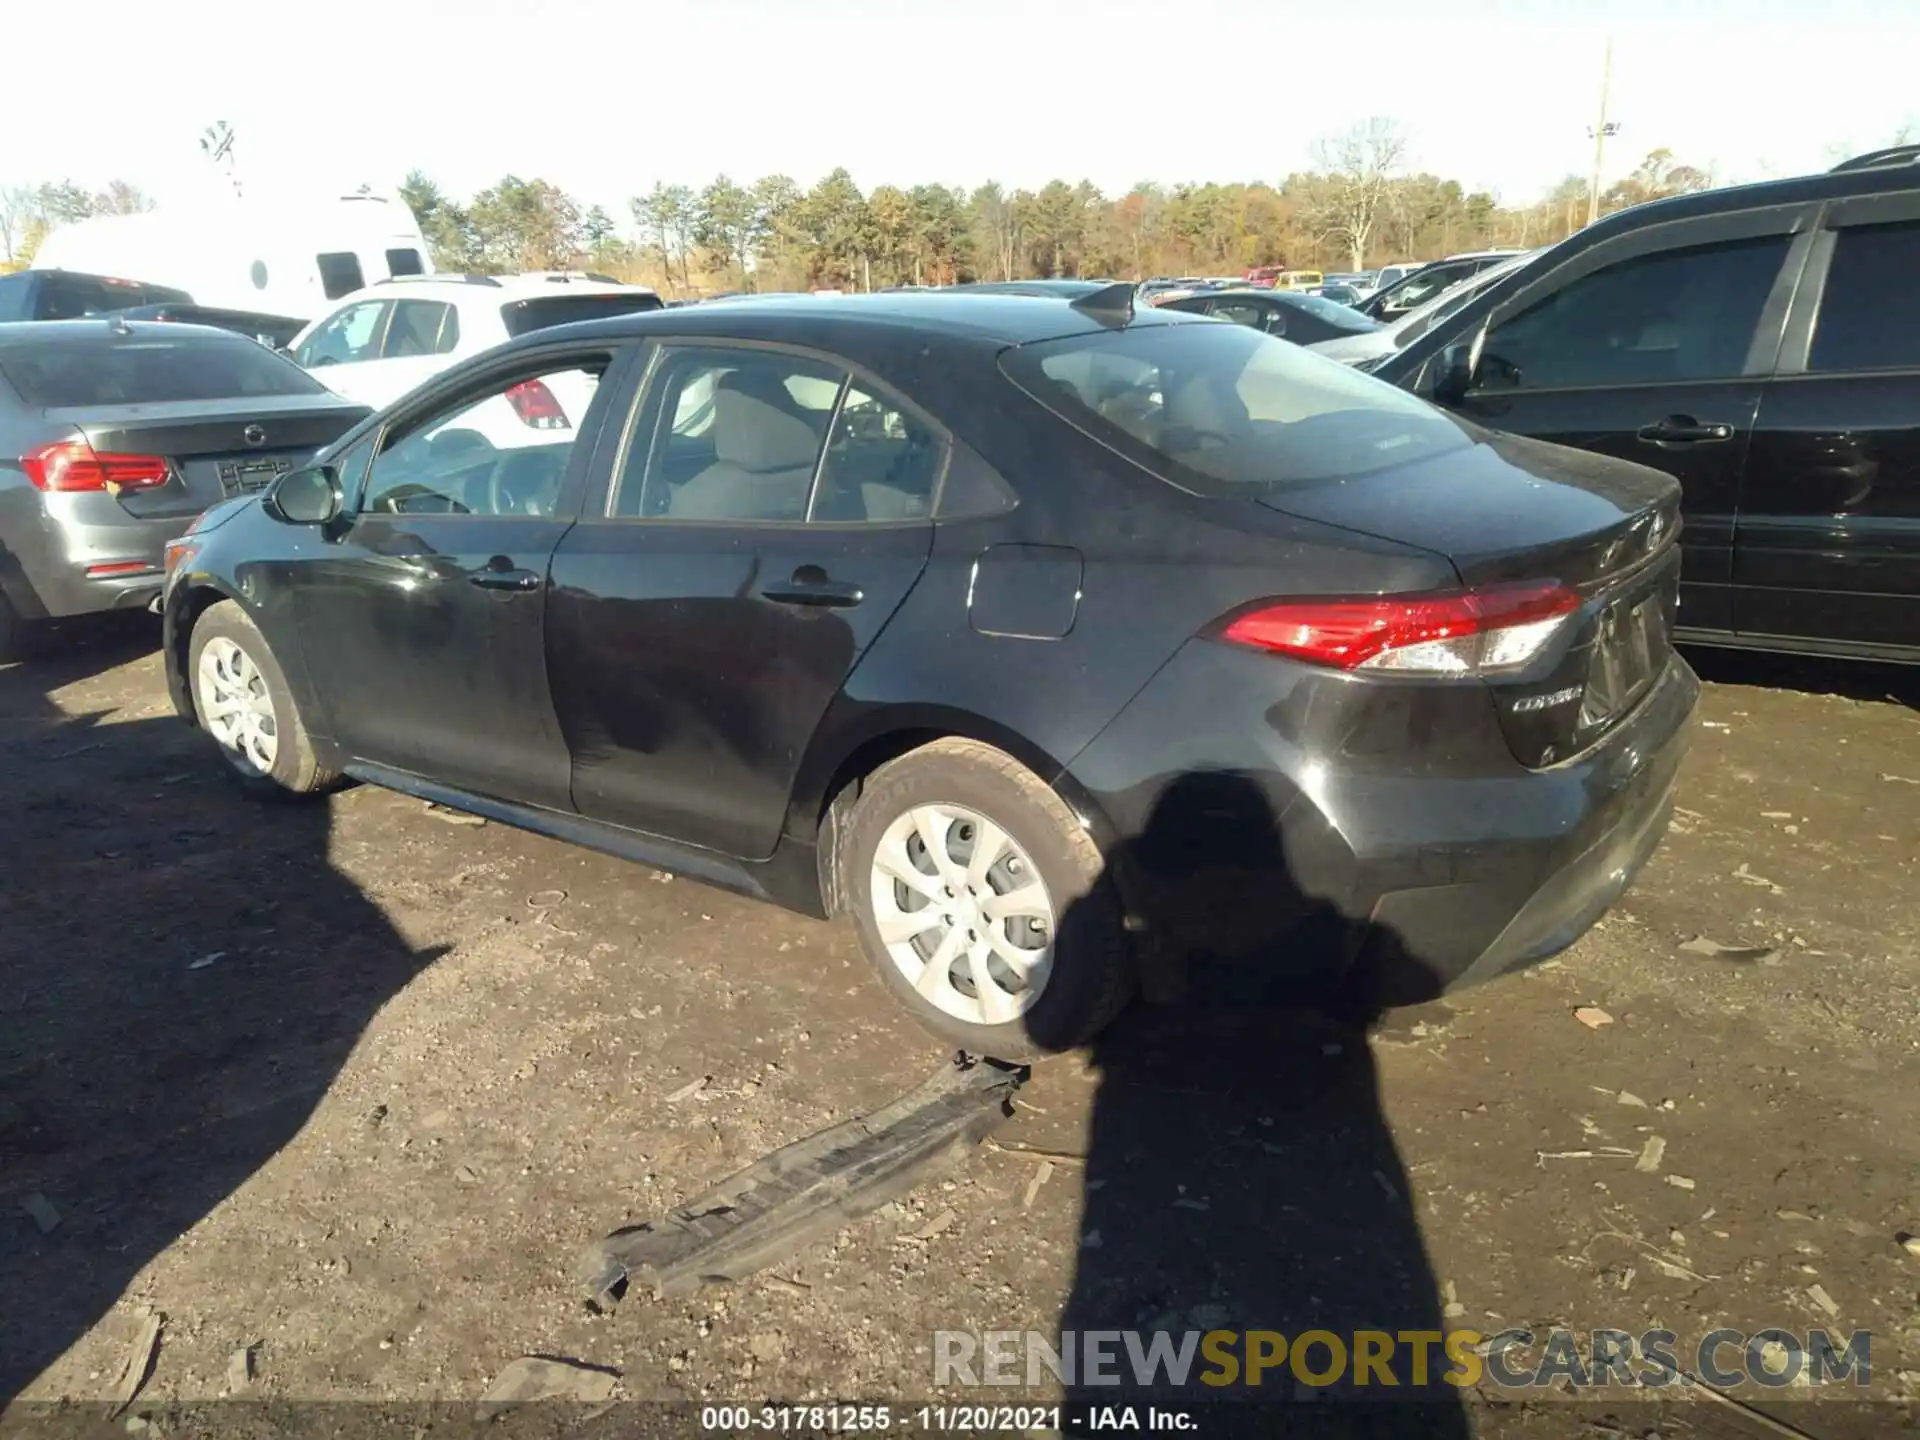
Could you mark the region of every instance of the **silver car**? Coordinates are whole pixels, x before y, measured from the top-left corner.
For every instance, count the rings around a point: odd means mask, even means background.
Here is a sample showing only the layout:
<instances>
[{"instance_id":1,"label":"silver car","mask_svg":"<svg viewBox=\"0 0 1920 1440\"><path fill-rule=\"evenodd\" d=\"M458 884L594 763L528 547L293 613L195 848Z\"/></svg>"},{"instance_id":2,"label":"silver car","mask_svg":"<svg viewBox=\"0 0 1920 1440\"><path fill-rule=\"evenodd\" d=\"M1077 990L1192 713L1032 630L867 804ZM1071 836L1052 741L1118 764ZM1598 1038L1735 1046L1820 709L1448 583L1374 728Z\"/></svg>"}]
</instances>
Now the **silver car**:
<instances>
[{"instance_id":1,"label":"silver car","mask_svg":"<svg viewBox=\"0 0 1920 1440\"><path fill-rule=\"evenodd\" d=\"M367 408L338 398L291 361L240 335L207 327L110 319L0 324L0 661L19 657L45 620L147 606L162 588L164 547L208 507L232 495L260 488L365 417Z\"/></svg>"}]
</instances>

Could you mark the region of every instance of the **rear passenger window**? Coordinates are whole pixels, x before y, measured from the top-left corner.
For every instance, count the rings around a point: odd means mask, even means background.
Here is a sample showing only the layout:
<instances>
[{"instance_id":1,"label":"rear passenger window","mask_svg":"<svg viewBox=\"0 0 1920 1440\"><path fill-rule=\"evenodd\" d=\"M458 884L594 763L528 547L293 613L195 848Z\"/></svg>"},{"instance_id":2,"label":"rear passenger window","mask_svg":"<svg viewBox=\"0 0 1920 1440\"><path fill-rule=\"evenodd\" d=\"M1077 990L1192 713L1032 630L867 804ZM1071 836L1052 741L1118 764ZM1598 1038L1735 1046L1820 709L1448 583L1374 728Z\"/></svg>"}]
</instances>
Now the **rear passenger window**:
<instances>
[{"instance_id":1,"label":"rear passenger window","mask_svg":"<svg viewBox=\"0 0 1920 1440\"><path fill-rule=\"evenodd\" d=\"M385 358L412 358L451 353L458 341L458 314L450 304L430 301L402 301L396 303L389 326L383 354Z\"/></svg>"},{"instance_id":2,"label":"rear passenger window","mask_svg":"<svg viewBox=\"0 0 1920 1440\"><path fill-rule=\"evenodd\" d=\"M1847 228L1838 232L1808 360L1810 372L1831 372L1920 367L1920 221Z\"/></svg>"},{"instance_id":3,"label":"rear passenger window","mask_svg":"<svg viewBox=\"0 0 1920 1440\"><path fill-rule=\"evenodd\" d=\"M1489 390L1589 387L1718 379L1741 375L1760 314L1780 270L1790 241L1783 235L1677 249L1634 257L1578 278L1521 313L1494 325L1485 339L1477 385Z\"/></svg>"},{"instance_id":4,"label":"rear passenger window","mask_svg":"<svg viewBox=\"0 0 1920 1440\"><path fill-rule=\"evenodd\" d=\"M884 522L929 518L944 453L940 440L927 426L884 399L850 385L835 419L809 519L822 523Z\"/></svg>"},{"instance_id":5,"label":"rear passenger window","mask_svg":"<svg viewBox=\"0 0 1920 1440\"><path fill-rule=\"evenodd\" d=\"M800 522L806 517L814 476L845 377L837 368L793 356L762 351L691 348L667 352L650 387L648 411L634 435L612 501L613 516L719 521Z\"/></svg>"}]
</instances>

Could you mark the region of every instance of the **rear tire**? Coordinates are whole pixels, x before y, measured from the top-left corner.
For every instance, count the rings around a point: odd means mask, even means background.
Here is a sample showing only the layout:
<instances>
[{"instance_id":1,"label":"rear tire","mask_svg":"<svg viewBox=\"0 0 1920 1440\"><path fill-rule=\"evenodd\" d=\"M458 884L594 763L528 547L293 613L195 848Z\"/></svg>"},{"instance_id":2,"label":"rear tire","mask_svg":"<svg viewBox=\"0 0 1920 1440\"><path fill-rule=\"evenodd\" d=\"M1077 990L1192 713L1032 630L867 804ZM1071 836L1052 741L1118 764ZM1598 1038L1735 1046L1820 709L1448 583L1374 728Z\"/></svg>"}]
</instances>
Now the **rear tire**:
<instances>
[{"instance_id":1,"label":"rear tire","mask_svg":"<svg viewBox=\"0 0 1920 1440\"><path fill-rule=\"evenodd\" d=\"M885 985L925 1029L973 1054L1022 1061L1084 1044L1115 1018L1132 994L1134 974L1120 910L1097 846L1061 799L1018 761L989 745L957 738L934 742L884 765L869 778L856 802L840 850L840 874L866 956Z\"/></svg>"},{"instance_id":2,"label":"rear tire","mask_svg":"<svg viewBox=\"0 0 1920 1440\"><path fill-rule=\"evenodd\" d=\"M282 670L257 625L236 602L223 599L202 612L194 625L189 646L187 679L192 692L197 722L214 740L229 770L248 791L266 798L312 796L335 784L338 773L320 764Z\"/></svg>"},{"instance_id":3,"label":"rear tire","mask_svg":"<svg viewBox=\"0 0 1920 1440\"><path fill-rule=\"evenodd\" d=\"M16 608L4 594L0 592L0 664L37 659L45 653L45 622L30 621L21 616Z\"/></svg>"}]
</instances>

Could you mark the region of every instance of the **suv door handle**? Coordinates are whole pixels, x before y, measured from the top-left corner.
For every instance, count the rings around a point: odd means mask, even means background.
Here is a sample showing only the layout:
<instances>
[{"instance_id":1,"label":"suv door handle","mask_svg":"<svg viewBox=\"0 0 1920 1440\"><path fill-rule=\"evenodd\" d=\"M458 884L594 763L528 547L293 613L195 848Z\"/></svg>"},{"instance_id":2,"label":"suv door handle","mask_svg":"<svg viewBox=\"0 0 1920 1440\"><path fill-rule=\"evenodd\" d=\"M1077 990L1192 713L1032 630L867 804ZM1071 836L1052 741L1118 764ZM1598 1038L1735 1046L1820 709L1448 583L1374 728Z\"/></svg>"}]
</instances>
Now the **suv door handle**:
<instances>
[{"instance_id":1,"label":"suv door handle","mask_svg":"<svg viewBox=\"0 0 1920 1440\"><path fill-rule=\"evenodd\" d=\"M848 608L858 605L864 598L864 591L857 585L834 581L819 566L805 565L797 568L790 580L765 586L760 592L763 598L779 603L824 608Z\"/></svg>"},{"instance_id":2,"label":"suv door handle","mask_svg":"<svg viewBox=\"0 0 1920 1440\"><path fill-rule=\"evenodd\" d=\"M1637 431L1638 438L1659 445L1688 444L1726 441L1733 437L1734 426L1724 423L1700 423L1689 416L1675 415L1645 426Z\"/></svg>"},{"instance_id":3,"label":"suv door handle","mask_svg":"<svg viewBox=\"0 0 1920 1440\"><path fill-rule=\"evenodd\" d=\"M539 589L544 581L538 572L516 568L500 569L486 568L469 574L470 582L481 589L514 592L529 592Z\"/></svg>"}]
</instances>

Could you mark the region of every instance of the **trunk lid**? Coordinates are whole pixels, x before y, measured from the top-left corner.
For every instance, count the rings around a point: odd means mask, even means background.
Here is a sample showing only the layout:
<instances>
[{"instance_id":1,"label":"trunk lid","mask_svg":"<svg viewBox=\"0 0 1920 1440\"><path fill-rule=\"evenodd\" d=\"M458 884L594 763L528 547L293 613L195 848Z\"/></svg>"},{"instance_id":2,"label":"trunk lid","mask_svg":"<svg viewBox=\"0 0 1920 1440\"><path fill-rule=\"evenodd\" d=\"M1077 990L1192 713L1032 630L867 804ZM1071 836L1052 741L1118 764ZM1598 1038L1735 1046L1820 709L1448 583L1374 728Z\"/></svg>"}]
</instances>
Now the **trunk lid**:
<instances>
[{"instance_id":1,"label":"trunk lid","mask_svg":"<svg viewBox=\"0 0 1920 1440\"><path fill-rule=\"evenodd\" d=\"M1517 759L1533 768L1558 763L1588 748L1634 711L1668 664L1678 600L1680 488L1669 476L1626 462L1521 437L1487 434L1470 447L1374 474L1285 487L1260 498L1265 506L1306 519L1417 546L1445 556L1470 589L1517 581L1556 581L1579 592L1582 604L1568 622L1567 637L1540 666L1489 680L1506 737Z\"/></svg>"},{"instance_id":2,"label":"trunk lid","mask_svg":"<svg viewBox=\"0 0 1920 1440\"><path fill-rule=\"evenodd\" d=\"M56 408L45 411L47 419L74 427L98 453L158 455L171 462L172 478L154 489L122 491L116 498L123 509L137 518L192 517L224 499L264 488L278 475L296 467L370 413L367 408L326 394Z\"/></svg>"}]
</instances>

